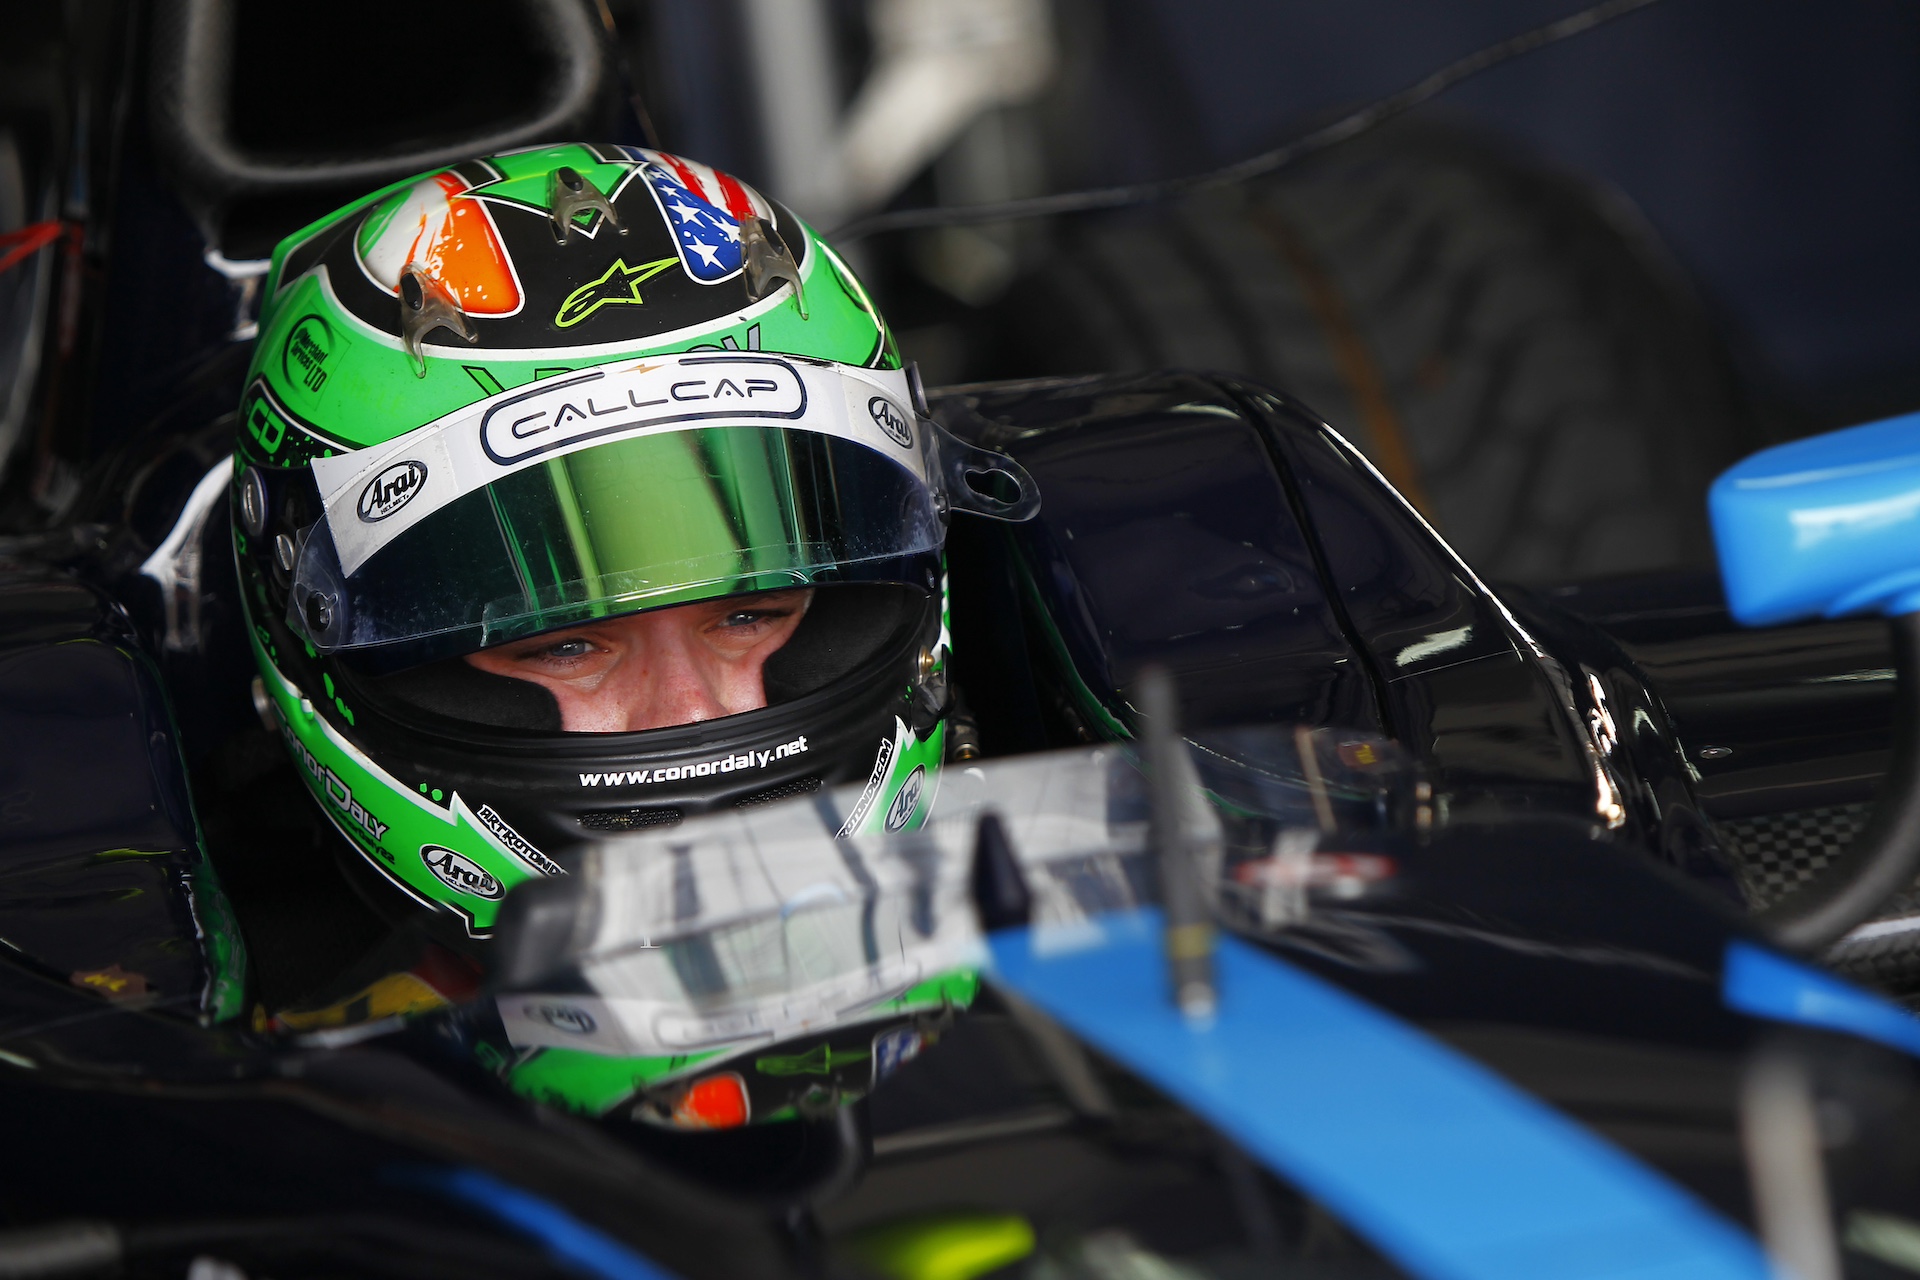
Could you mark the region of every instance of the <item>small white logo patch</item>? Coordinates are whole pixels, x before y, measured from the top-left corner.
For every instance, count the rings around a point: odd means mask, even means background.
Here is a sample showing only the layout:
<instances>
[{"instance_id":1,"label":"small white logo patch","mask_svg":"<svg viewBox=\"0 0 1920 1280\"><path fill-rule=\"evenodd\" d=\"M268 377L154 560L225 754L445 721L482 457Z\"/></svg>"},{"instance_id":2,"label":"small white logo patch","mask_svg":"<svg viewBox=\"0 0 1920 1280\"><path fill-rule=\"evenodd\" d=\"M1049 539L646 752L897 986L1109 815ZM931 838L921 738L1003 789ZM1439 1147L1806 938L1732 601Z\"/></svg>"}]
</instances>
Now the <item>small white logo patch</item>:
<instances>
[{"instance_id":1,"label":"small white logo patch","mask_svg":"<svg viewBox=\"0 0 1920 1280\"><path fill-rule=\"evenodd\" d=\"M498 879L458 852L441 846L429 844L421 847L420 855L424 864L439 880L455 891L490 900L502 897L505 891Z\"/></svg>"},{"instance_id":2,"label":"small white logo patch","mask_svg":"<svg viewBox=\"0 0 1920 1280\"><path fill-rule=\"evenodd\" d=\"M558 1030L574 1035L591 1035L597 1028L597 1023L591 1014L585 1010L573 1006L549 1004L529 1007L530 1011L535 1012L544 1022Z\"/></svg>"},{"instance_id":3,"label":"small white logo patch","mask_svg":"<svg viewBox=\"0 0 1920 1280\"><path fill-rule=\"evenodd\" d=\"M913 439L907 418L895 404L886 397L875 395L868 400L868 413L877 426L894 442L904 448L912 448Z\"/></svg>"},{"instance_id":4,"label":"small white logo patch","mask_svg":"<svg viewBox=\"0 0 1920 1280\"><path fill-rule=\"evenodd\" d=\"M359 519L368 523L375 523L396 514L421 492L428 474L425 464L416 460L406 460L383 469L363 490L356 505Z\"/></svg>"},{"instance_id":5,"label":"small white logo patch","mask_svg":"<svg viewBox=\"0 0 1920 1280\"><path fill-rule=\"evenodd\" d=\"M922 789L925 771L923 766L916 766L901 786L888 810L885 820L885 828L890 831L897 831L903 828L912 817L917 809Z\"/></svg>"}]
</instances>

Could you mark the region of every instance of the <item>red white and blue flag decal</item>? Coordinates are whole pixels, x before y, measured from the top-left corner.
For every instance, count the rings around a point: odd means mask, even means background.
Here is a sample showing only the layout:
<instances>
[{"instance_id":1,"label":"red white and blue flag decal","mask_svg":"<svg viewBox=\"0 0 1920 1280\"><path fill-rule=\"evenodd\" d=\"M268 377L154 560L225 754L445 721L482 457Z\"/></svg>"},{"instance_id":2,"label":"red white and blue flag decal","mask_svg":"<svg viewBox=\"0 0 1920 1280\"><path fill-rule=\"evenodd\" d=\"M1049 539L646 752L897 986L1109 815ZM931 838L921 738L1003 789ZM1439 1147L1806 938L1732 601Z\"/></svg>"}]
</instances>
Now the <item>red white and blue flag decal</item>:
<instances>
[{"instance_id":1,"label":"red white and blue flag decal","mask_svg":"<svg viewBox=\"0 0 1920 1280\"><path fill-rule=\"evenodd\" d=\"M753 215L774 223L774 214L766 199L737 179L699 163L669 154L640 148L626 148L630 155L643 162L644 174L673 232L680 258L689 277L704 284L716 284L732 278L742 267L739 220Z\"/></svg>"}]
</instances>

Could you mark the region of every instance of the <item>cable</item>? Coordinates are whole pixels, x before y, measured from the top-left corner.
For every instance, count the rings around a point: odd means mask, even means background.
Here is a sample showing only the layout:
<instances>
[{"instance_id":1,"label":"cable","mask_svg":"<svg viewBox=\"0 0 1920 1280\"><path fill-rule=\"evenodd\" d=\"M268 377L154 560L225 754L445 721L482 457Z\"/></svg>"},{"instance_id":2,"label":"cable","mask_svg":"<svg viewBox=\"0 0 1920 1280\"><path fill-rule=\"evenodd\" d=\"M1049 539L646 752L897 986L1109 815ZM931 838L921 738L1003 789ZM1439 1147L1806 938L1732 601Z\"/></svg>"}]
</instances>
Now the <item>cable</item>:
<instances>
[{"instance_id":1,"label":"cable","mask_svg":"<svg viewBox=\"0 0 1920 1280\"><path fill-rule=\"evenodd\" d=\"M1660 1L1656 0L1607 0L1586 9L1483 48L1441 68L1405 89L1380 99L1296 140L1222 168L1168 179L976 205L898 210L857 219L828 234L836 243L848 243L882 232L936 227L970 225L1142 205L1191 191L1243 182L1277 170L1368 131L1428 101L1469 78L1519 56L1573 37Z\"/></svg>"},{"instance_id":2,"label":"cable","mask_svg":"<svg viewBox=\"0 0 1920 1280\"><path fill-rule=\"evenodd\" d=\"M66 224L56 220L30 224L0 235L0 249L7 249L6 253L0 256L0 272L4 272L46 246L60 239L68 230Z\"/></svg>"}]
</instances>

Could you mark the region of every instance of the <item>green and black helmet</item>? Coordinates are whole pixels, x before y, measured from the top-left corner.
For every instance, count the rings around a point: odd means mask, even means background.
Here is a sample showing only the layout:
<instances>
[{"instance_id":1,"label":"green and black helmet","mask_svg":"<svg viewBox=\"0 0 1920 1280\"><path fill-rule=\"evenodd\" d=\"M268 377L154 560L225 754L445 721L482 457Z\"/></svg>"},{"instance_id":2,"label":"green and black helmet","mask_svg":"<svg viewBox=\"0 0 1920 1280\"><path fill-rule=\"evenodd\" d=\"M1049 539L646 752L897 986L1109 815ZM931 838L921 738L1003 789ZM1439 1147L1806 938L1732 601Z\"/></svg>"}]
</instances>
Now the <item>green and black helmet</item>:
<instances>
[{"instance_id":1,"label":"green and black helmet","mask_svg":"<svg viewBox=\"0 0 1920 1280\"><path fill-rule=\"evenodd\" d=\"M969 447L935 426L883 320L846 263L791 213L732 177L667 154L624 146L563 144L475 160L381 190L288 238L275 253L244 401L232 506L235 542L258 668L294 758L317 802L366 865L460 939L485 937L515 883L564 871L557 854L584 839L851 782L865 784L844 819L849 832L915 826L931 801L943 752L947 652L942 553L951 508L1021 519L1038 504L1030 481L1007 459ZM482 650L647 610L809 588L800 624L764 664L764 706L686 724L568 732L552 691L465 660ZM962 476L985 470L1013 476L1014 502L982 497Z\"/></svg>"}]
</instances>

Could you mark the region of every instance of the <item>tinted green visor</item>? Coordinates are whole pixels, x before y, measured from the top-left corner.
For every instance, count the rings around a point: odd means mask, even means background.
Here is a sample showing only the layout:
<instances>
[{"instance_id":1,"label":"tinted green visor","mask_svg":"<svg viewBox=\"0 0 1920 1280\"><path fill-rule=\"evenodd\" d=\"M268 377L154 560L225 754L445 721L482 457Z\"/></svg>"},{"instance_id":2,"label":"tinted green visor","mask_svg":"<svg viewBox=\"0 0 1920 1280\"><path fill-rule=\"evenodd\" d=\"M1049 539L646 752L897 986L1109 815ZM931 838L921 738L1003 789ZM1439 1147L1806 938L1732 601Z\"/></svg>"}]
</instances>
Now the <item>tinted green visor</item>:
<instances>
[{"instance_id":1,"label":"tinted green visor","mask_svg":"<svg viewBox=\"0 0 1920 1280\"><path fill-rule=\"evenodd\" d=\"M925 581L912 562L942 547L948 511L958 507L1009 520L1027 519L1039 508L1033 481L1012 459L959 440L924 414L909 374L771 353L728 353L628 357L496 394L373 447L315 460L310 469L321 518L302 532L292 572L288 622L321 652L385 650L378 660L391 666L464 652L591 619L743 593L835 581Z\"/></svg>"},{"instance_id":2,"label":"tinted green visor","mask_svg":"<svg viewBox=\"0 0 1920 1280\"><path fill-rule=\"evenodd\" d=\"M342 572L327 520L312 526L300 548L290 602L290 622L322 651L381 650L405 664L465 652L582 621L741 593L841 581L919 579L914 563L942 547L946 521L936 493L910 469L859 442L775 426L695 427L605 444L538 461L448 503L394 537L350 574Z\"/></svg>"}]
</instances>

